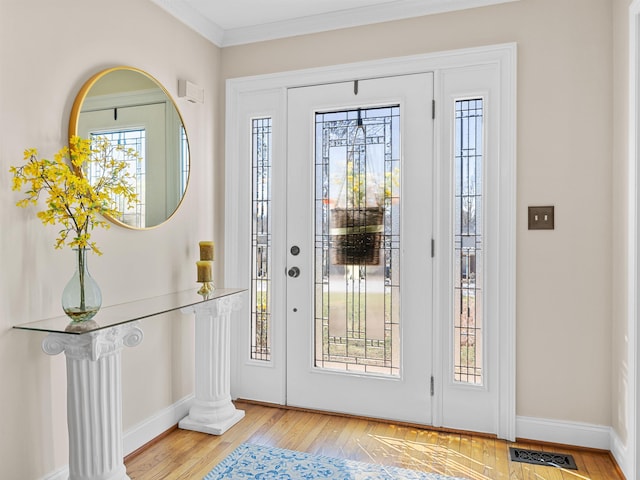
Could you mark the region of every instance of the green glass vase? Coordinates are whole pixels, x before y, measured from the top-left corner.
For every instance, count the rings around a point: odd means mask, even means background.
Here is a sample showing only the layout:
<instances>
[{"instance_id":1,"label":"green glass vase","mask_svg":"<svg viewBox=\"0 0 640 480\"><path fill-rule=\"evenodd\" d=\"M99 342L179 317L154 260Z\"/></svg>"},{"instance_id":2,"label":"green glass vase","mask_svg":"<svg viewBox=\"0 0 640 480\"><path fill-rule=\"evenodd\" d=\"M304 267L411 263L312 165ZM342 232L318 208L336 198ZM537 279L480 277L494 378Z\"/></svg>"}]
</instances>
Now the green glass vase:
<instances>
[{"instance_id":1,"label":"green glass vase","mask_svg":"<svg viewBox=\"0 0 640 480\"><path fill-rule=\"evenodd\" d=\"M76 271L65 287L63 291L61 300L63 309L67 316L74 322L84 322L90 320L96 315L100 308L102 303L102 296L100 288L89 272L87 264L87 248L73 249L76 261Z\"/></svg>"}]
</instances>

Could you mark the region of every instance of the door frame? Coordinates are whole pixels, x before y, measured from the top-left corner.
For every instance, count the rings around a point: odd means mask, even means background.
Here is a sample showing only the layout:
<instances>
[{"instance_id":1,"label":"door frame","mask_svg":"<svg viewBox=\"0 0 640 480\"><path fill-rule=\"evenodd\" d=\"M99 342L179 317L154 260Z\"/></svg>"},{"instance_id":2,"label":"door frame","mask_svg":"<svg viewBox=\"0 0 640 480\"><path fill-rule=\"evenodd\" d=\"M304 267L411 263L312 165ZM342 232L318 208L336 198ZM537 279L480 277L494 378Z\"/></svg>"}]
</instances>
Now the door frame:
<instances>
[{"instance_id":1,"label":"door frame","mask_svg":"<svg viewBox=\"0 0 640 480\"><path fill-rule=\"evenodd\" d=\"M625 414L626 439L622 439L614 428L611 451L628 478L636 478L639 468L640 443L638 439L640 435L640 416L637 412L640 405L640 356L638 352L640 341L638 290L640 283L640 270L639 266L640 250L640 80L640 0L634 0L629 7L629 63L628 162L628 212L627 219L628 223L627 276L627 350L626 355L628 371L626 377L621 379L627 383L626 392L621 392L619 400L625 404L624 414Z\"/></svg>"},{"instance_id":2,"label":"door frame","mask_svg":"<svg viewBox=\"0 0 640 480\"><path fill-rule=\"evenodd\" d=\"M499 203L494 224L496 238L500 245L500 257L497 261L496 274L500 292L494 310L498 317L495 325L499 331L498 358L495 374L497 385L496 419L495 432L501 439L516 440L515 392L516 388L516 95L516 43L510 43L491 46L372 61L226 80L225 169L225 186L234 185L225 191L224 283L249 289L247 253L251 219L242 217L241 213L248 211L246 162L249 140L241 132L246 131L247 104L261 94L271 99L270 111L274 119L274 131L277 124L286 131L286 93L288 88L326 83L343 82L361 78L373 78L434 71L436 109L444 102L437 96L446 71L464 67L489 66L496 69L500 81L499 104L500 126L498 150L495 154L499 173L498 192ZM274 349L274 361L260 366L249 359L248 351L239 340L246 330L241 319L233 325L232 338L237 346L232 362L231 391L234 398L248 395L237 387L245 365L264 369L255 377L264 379L271 374L271 382L281 383L272 387L273 396L259 400L282 404L286 402L284 386L286 371L279 372L273 364L283 361L285 341L284 328L273 329ZM434 159L444 151L441 132L446 128L436 114L434 129L435 146ZM433 366L436 377L442 378L446 363L441 355L434 354ZM434 399L433 426L442 426L442 403ZM434 322L435 345L445 344L448 333ZM272 265L273 272L284 271L286 255L279 255ZM449 294L435 283L433 295L436 299ZM273 144L284 155L282 139L274 137ZM448 257L442 254L437 262L447 261ZM435 182L442 180L435 171ZM253 116L258 115L261 109L257 108ZM440 313L436 307L434 319ZM439 268L449 268L447 264Z\"/></svg>"}]
</instances>

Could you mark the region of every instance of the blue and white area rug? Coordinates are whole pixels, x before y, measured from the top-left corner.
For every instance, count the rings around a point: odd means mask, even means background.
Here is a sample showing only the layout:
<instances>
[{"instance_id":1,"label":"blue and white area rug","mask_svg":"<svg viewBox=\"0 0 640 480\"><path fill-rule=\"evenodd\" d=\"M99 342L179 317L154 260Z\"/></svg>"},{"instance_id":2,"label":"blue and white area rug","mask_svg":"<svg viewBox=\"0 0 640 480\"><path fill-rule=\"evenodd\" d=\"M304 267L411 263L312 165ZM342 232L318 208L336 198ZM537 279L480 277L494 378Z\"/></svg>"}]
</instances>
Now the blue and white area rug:
<instances>
[{"instance_id":1,"label":"blue and white area rug","mask_svg":"<svg viewBox=\"0 0 640 480\"><path fill-rule=\"evenodd\" d=\"M243 480L247 479L262 480L315 480L320 479L347 480L465 480L431 473L426 473L395 467L385 466L310 454L306 453L254 444L241 444L208 474L203 480Z\"/></svg>"}]
</instances>

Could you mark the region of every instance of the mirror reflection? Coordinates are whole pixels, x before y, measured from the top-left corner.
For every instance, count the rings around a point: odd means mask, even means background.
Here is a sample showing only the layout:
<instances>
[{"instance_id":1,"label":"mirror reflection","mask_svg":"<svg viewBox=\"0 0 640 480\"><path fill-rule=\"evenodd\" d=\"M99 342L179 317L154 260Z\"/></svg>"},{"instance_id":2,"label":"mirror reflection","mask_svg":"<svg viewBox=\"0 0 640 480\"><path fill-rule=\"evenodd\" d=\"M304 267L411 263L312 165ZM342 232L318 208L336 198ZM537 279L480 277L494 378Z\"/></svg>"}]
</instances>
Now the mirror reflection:
<instances>
[{"instance_id":1,"label":"mirror reflection","mask_svg":"<svg viewBox=\"0 0 640 480\"><path fill-rule=\"evenodd\" d=\"M135 205L127 205L115 198L120 214L117 218L109 218L115 223L132 228L150 228L165 222L177 209L185 193L189 176L189 152L187 136L180 114L166 90L152 77L143 71L129 67L116 67L96 74L85 83L75 101L70 118L69 135L78 135L83 138L105 137L111 142L133 148L139 153L141 161L131 163L130 169L138 199ZM84 172L91 178L91 172Z\"/></svg>"}]
</instances>

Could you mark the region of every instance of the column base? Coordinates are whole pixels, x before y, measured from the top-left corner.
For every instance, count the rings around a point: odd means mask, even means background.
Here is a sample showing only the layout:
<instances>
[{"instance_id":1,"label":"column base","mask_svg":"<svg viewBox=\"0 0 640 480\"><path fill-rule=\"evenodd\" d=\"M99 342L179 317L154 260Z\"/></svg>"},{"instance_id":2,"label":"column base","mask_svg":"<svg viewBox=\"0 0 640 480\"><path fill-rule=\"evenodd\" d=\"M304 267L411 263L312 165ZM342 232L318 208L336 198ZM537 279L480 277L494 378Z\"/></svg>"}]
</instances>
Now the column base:
<instances>
[{"instance_id":1,"label":"column base","mask_svg":"<svg viewBox=\"0 0 640 480\"><path fill-rule=\"evenodd\" d=\"M182 419L179 423L179 428L214 435L221 435L224 433L237 423L245 416L245 412L242 410L235 410L232 416L220 421L218 421L207 423L195 420L188 416Z\"/></svg>"},{"instance_id":2,"label":"column base","mask_svg":"<svg viewBox=\"0 0 640 480\"><path fill-rule=\"evenodd\" d=\"M103 473L95 475L91 474L81 475L83 474L75 475L70 471L69 480L118 480L132 480L127 473L123 465L122 468L117 471L110 474L105 474Z\"/></svg>"}]
</instances>

